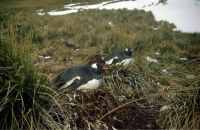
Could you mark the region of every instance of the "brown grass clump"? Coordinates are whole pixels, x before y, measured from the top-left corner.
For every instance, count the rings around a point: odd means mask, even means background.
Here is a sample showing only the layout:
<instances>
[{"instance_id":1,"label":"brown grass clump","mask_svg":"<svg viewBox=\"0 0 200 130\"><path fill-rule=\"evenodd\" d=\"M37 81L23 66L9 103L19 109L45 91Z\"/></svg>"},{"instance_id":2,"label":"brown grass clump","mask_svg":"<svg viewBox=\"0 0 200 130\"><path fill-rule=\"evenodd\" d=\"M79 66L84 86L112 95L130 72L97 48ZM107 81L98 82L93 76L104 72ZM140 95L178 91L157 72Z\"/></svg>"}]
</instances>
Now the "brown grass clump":
<instances>
[{"instance_id":1,"label":"brown grass clump","mask_svg":"<svg viewBox=\"0 0 200 130\"><path fill-rule=\"evenodd\" d=\"M11 128L15 129L19 128L58 129L85 129L89 128L98 129L126 129L157 128L198 129L200 117L199 114L199 96L200 66L199 62L200 46L200 33L182 33L178 31L173 31L174 25L164 21L159 22L155 21L152 13L139 10L128 11L124 9L120 10L88 10L64 16L38 16L35 9L9 9L0 11L1 27L0 37L1 45L5 46L0 48L0 59L1 63L0 70L0 87L0 97L3 99L0 105L1 124L0 128ZM67 90L55 91L51 83L52 79L59 73L66 68L83 64L98 62L102 62L100 54L109 54L113 49L127 48L125 47L133 48L133 53L134 63L126 67L114 67L104 66L105 74L102 87L94 91L82 92L70 92ZM157 59L156 63L147 61L147 56ZM164 105L169 106L167 110L159 113L160 108ZM184 57L188 58L188 61L181 61ZM33 99L29 102L27 95ZM51 56L51 59L45 59L46 56ZM110 26L108 22L112 22L114 26ZM13 115L12 119L6 114ZM156 26L157 30L153 30ZM52 96L50 92L54 92ZM32 103L35 105L28 105Z\"/></svg>"}]
</instances>

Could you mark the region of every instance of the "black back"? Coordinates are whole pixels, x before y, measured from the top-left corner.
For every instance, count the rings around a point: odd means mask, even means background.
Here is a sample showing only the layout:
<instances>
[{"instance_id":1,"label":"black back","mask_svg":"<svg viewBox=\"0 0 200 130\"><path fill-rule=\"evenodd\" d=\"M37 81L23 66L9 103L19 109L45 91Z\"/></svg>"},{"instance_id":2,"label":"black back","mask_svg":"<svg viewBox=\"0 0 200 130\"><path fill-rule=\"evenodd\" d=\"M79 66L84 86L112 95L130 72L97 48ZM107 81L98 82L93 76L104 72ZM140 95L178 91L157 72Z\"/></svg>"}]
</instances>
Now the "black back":
<instances>
[{"instance_id":1,"label":"black back","mask_svg":"<svg viewBox=\"0 0 200 130\"><path fill-rule=\"evenodd\" d=\"M102 65L97 63L97 65L96 63L97 68L92 68L91 65L82 66L74 67L73 67L66 69L56 77L54 81L54 85L58 87L61 87L67 82L78 76L80 77L80 80L76 80L69 86L70 87L68 88L73 87L73 89L75 89L79 86L86 83L90 80L95 79L102 79L103 70L103 66Z\"/></svg>"},{"instance_id":2,"label":"black back","mask_svg":"<svg viewBox=\"0 0 200 130\"><path fill-rule=\"evenodd\" d=\"M115 50L111 52L111 53L104 57L104 60L107 61L115 57L118 57L118 59L115 59L113 62L115 63L121 61L125 59L133 57L132 56L132 50L129 48L127 48L123 50Z\"/></svg>"}]
</instances>

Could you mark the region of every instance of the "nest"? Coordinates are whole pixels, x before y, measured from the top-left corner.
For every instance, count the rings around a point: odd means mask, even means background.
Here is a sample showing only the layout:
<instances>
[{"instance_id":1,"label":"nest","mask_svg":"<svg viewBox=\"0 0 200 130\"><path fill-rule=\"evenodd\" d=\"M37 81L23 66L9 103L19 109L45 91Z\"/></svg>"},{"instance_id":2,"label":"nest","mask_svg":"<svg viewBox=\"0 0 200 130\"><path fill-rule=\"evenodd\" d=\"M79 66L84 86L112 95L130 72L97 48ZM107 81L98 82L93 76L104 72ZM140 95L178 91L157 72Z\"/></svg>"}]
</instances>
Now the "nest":
<instances>
[{"instance_id":1,"label":"nest","mask_svg":"<svg viewBox=\"0 0 200 130\"><path fill-rule=\"evenodd\" d=\"M66 127L66 125L68 129L114 129L112 128L119 129L127 129L150 128L159 128L156 122L156 116L159 114L154 111L148 109L140 108L137 104L133 103L128 104L123 107L119 107L127 102L134 100L132 99L125 99L122 101L118 96L114 96L112 92L99 89L98 90L90 91L86 92L78 91L71 92L65 91L60 92L57 98L59 98L61 106L63 106L63 113L60 114L60 116L56 116L55 118L60 121L61 120L64 127ZM53 108L51 112L56 112L57 108ZM65 122L66 117L69 118Z\"/></svg>"}]
</instances>

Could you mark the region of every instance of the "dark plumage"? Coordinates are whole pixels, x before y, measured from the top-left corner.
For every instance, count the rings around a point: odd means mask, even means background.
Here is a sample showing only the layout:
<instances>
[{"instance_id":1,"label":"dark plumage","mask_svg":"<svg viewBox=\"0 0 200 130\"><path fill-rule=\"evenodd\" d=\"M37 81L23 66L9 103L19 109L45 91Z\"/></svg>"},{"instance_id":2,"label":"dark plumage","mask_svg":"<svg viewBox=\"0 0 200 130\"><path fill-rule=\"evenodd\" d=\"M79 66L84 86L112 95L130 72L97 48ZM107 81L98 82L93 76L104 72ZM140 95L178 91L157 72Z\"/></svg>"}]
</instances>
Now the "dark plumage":
<instances>
[{"instance_id":1,"label":"dark plumage","mask_svg":"<svg viewBox=\"0 0 200 130\"><path fill-rule=\"evenodd\" d=\"M62 88L68 88L73 90L88 89L94 89L99 87L102 83L103 71L103 67L101 64L97 63L95 63L88 65L84 66L72 67L67 69L56 77L54 83L57 87Z\"/></svg>"},{"instance_id":2,"label":"dark plumage","mask_svg":"<svg viewBox=\"0 0 200 130\"><path fill-rule=\"evenodd\" d=\"M126 65L131 64L129 63L133 61L132 54L132 50L131 50L128 48L127 48L123 50L115 50L113 51L109 54L102 58L105 62L105 64L110 65L114 65L112 64L117 65Z\"/></svg>"}]
</instances>

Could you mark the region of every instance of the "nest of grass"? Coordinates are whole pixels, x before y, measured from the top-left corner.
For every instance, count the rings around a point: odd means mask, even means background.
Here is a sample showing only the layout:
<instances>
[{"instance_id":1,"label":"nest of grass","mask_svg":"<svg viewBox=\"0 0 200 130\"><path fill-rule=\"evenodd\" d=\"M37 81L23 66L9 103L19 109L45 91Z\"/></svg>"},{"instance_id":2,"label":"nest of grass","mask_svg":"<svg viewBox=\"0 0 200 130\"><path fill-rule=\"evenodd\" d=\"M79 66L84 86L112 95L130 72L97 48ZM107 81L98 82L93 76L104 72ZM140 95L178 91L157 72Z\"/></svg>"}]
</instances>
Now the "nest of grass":
<instances>
[{"instance_id":1,"label":"nest of grass","mask_svg":"<svg viewBox=\"0 0 200 130\"><path fill-rule=\"evenodd\" d=\"M88 128L95 129L127 129L150 128L160 128L157 124L156 120L158 116L158 111L142 108L141 108L134 99L134 97L127 99L122 100L117 96L115 96L112 92L101 89L96 90L84 92L80 91L62 91L58 93L57 99L59 100L59 104L63 107L63 113L60 113L60 115L53 118L62 122L64 128L71 129L84 129ZM56 106L50 110L57 113L57 116L60 111L56 112ZM66 117L68 118L66 122Z\"/></svg>"}]
</instances>

